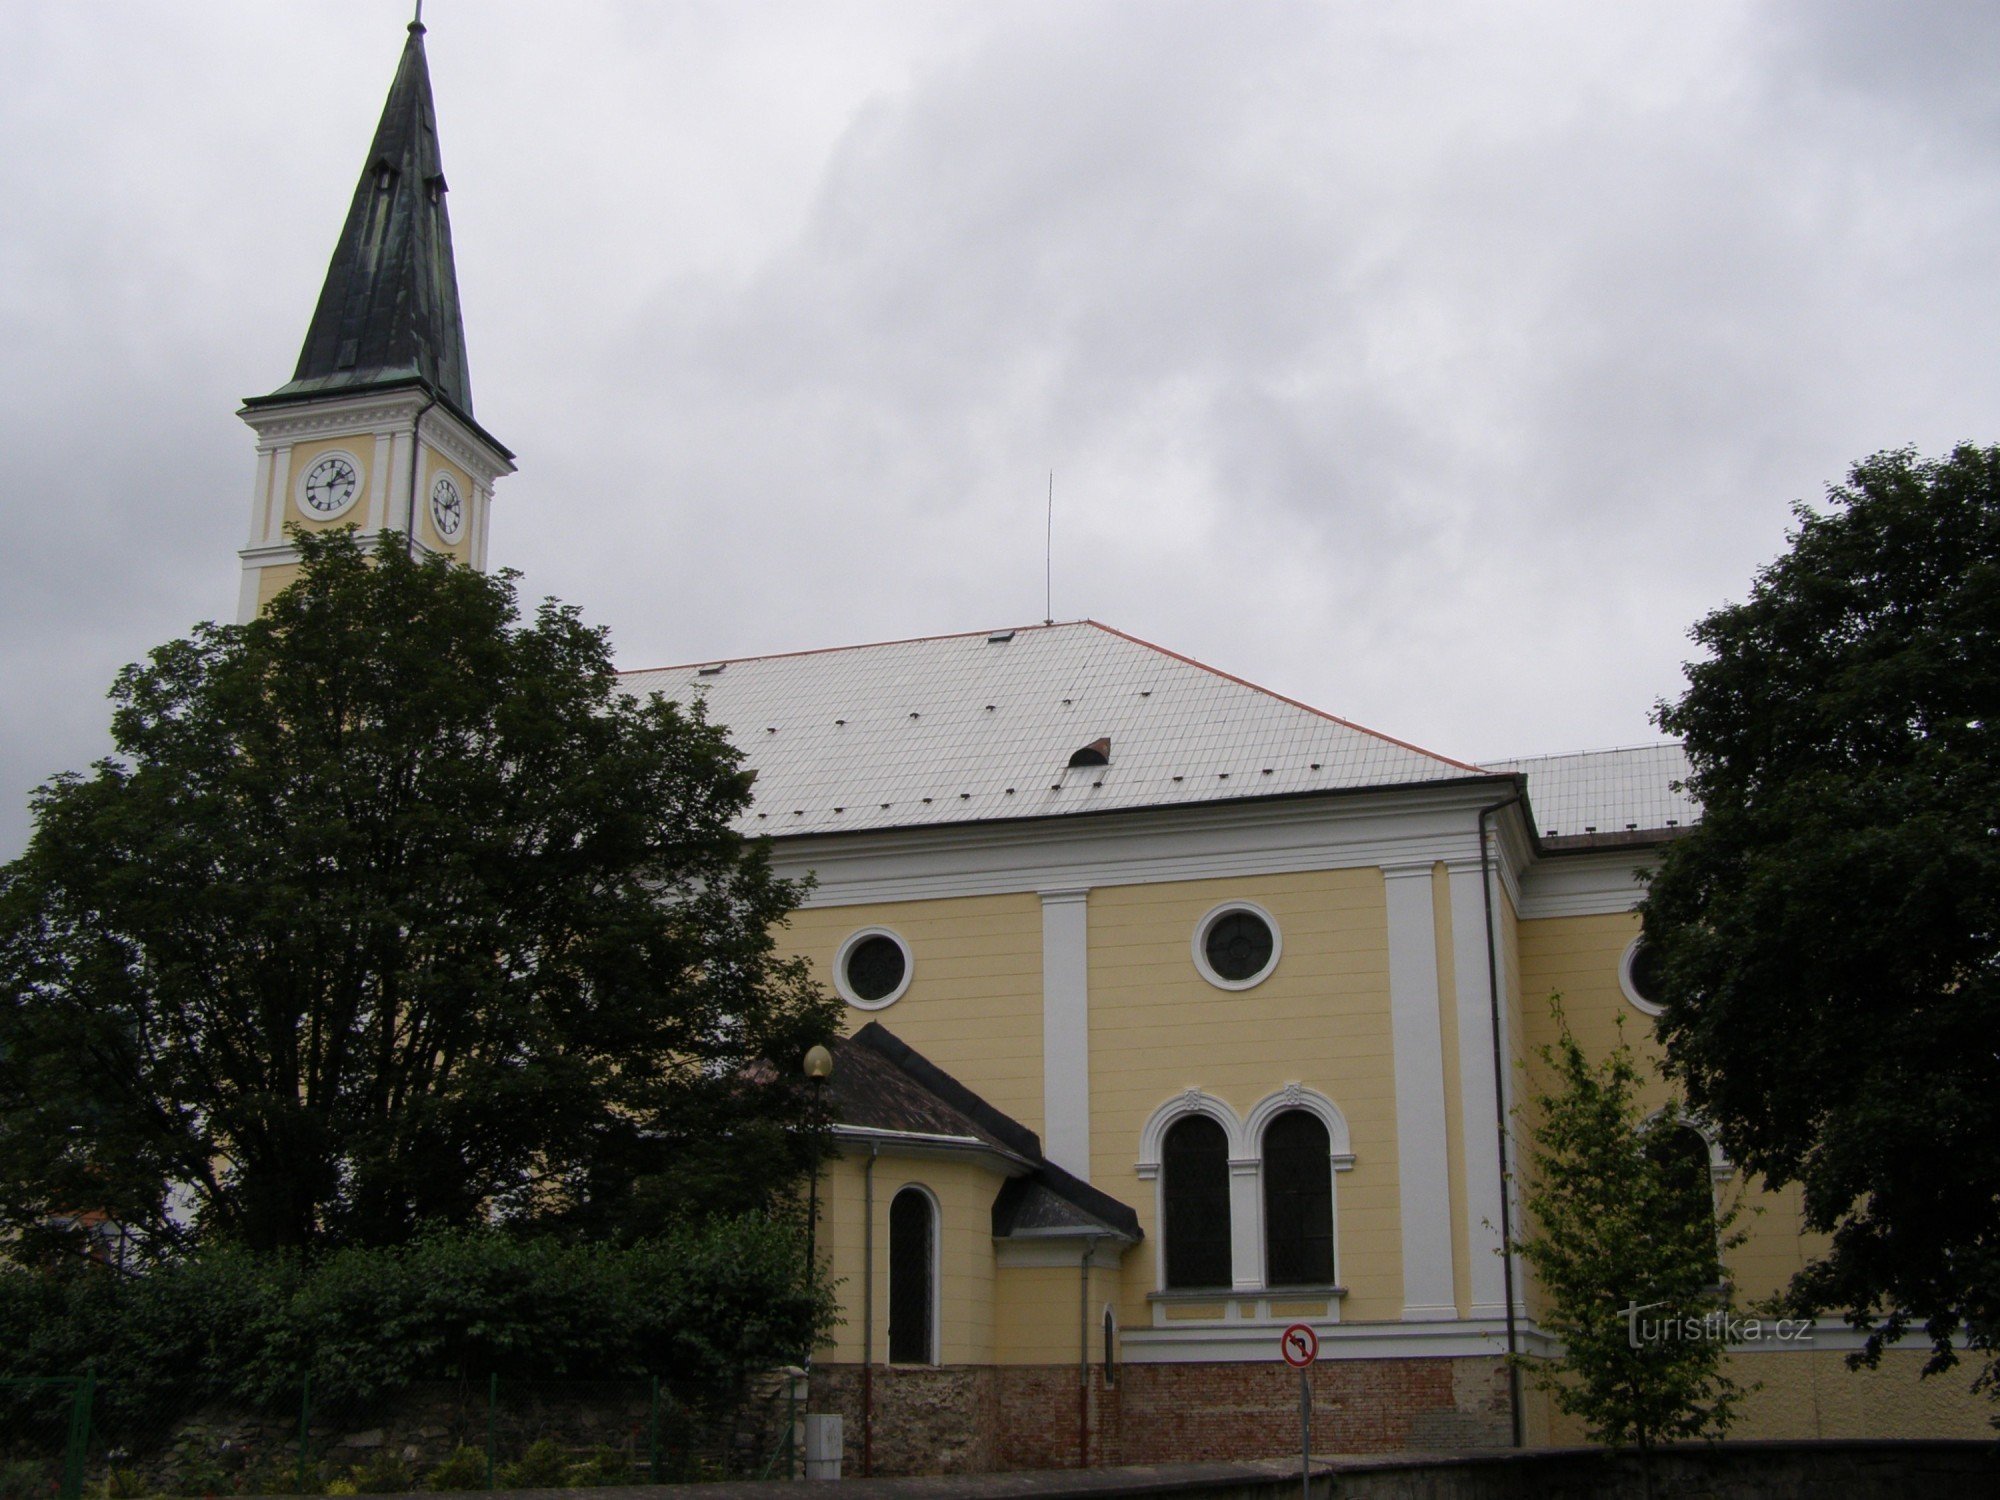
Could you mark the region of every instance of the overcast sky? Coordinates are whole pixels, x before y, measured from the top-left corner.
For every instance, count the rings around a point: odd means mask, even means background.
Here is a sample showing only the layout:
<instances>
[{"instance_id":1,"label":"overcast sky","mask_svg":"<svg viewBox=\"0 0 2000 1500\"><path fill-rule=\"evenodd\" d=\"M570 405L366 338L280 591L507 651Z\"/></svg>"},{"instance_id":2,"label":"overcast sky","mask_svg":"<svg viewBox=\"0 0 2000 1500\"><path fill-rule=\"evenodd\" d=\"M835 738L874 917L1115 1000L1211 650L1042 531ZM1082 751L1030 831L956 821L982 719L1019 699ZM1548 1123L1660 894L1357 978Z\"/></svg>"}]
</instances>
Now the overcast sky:
<instances>
[{"instance_id":1,"label":"overcast sky","mask_svg":"<svg viewBox=\"0 0 2000 1500\"><path fill-rule=\"evenodd\" d=\"M1053 613L1093 617L1415 743L1466 758L1640 742L1689 649L1685 630L1783 547L1789 511L1873 450L2000 438L2000 7L1981 3L1780 4L944 3L430 0L426 16L478 419L520 456L497 498L491 557L607 625L628 668L1029 622L1043 617L1046 476L1055 470ZM403 0L100 0L90 5L0 2L0 856L22 845L29 787L104 751L111 675L158 643L234 610L254 453L236 404L288 379L403 39Z\"/></svg>"}]
</instances>

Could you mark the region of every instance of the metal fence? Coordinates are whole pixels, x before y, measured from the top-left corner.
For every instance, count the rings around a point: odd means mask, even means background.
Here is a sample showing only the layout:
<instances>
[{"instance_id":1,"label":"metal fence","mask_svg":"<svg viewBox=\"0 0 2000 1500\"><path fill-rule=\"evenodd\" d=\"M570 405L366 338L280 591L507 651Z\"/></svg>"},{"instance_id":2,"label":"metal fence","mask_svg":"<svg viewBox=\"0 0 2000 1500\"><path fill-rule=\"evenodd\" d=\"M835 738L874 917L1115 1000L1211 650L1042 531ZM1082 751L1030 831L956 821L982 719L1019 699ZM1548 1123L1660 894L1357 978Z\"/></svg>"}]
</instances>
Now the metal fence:
<instances>
[{"instance_id":1,"label":"metal fence","mask_svg":"<svg viewBox=\"0 0 2000 1500\"><path fill-rule=\"evenodd\" d=\"M661 1484L730 1477L795 1477L804 1372L784 1369L756 1378L735 1402L697 1412L678 1403L658 1377L613 1381L488 1379L413 1384L384 1399L362 1401L315 1391L310 1380L265 1408L232 1404L175 1412L156 1389L142 1392L91 1376L0 1380L0 1500L139 1500L143 1497L377 1493Z\"/></svg>"}]
</instances>

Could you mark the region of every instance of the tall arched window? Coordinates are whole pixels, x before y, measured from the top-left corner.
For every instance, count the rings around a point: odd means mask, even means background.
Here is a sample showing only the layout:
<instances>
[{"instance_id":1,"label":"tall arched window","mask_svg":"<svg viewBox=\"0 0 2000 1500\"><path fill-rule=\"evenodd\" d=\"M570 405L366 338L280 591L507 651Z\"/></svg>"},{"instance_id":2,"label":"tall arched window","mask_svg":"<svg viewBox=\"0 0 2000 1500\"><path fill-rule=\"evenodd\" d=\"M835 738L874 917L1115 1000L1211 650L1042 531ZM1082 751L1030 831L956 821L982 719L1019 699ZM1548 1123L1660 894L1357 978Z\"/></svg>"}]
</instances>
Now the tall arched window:
<instances>
[{"instance_id":1,"label":"tall arched window","mask_svg":"<svg viewBox=\"0 0 2000 1500\"><path fill-rule=\"evenodd\" d=\"M1228 1140L1222 1125L1206 1115L1191 1114L1175 1122L1166 1133L1162 1153L1166 1285L1169 1289L1227 1287L1232 1281Z\"/></svg>"},{"instance_id":2,"label":"tall arched window","mask_svg":"<svg viewBox=\"0 0 2000 1500\"><path fill-rule=\"evenodd\" d=\"M1270 1286L1331 1286L1334 1279L1333 1206L1330 1139L1326 1127L1315 1115L1301 1108L1280 1112L1264 1131L1262 1150L1264 1200L1266 1281Z\"/></svg>"},{"instance_id":3,"label":"tall arched window","mask_svg":"<svg viewBox=\"0 0 2000 1500\"><path fill-rule=\"evenodd\" d=\"M1646 1135L1644 1149L1647 1156L1663 1170L1673 1211L1686 1222L1713 1223L1715 1212L1714 1183L1709 1145L1705 1137L1691 1125L1663 1123L1656 1124ZM1719 1282L1722 1278L1719 1249L1709 1279Z\"/></svg>"},{"instance_id":4,"label":"tall arched window","mask_svg":"<svg viewBox=\"0 0 2000 1500\"><path fill-rule=\"evenodd\" d=\"M892 1363L934 1364L936 1229L933 1203L928 1194L913 1186L898 1191L890 1207L889 1244L889 1358Z\"/></svg>"}]
</instances>

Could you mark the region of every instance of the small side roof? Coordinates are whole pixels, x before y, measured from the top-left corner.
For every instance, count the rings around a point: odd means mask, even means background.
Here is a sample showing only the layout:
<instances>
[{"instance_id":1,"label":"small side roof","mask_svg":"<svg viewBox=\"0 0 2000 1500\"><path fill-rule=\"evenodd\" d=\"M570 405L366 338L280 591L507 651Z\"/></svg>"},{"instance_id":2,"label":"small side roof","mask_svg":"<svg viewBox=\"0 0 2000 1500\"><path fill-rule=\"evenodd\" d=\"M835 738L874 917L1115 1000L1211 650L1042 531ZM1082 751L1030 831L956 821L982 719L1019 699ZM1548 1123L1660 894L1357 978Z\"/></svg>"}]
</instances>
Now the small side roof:
<instances>
[{"instance_id":1,"label":"small side roof","mask_svg":"<svg viewBox=\"0 0 2000 1500\"><path fill-rule=\"evenodd\" d=\"M1097 622L1085 620L630 672L621 677L626 691L705 705L755 770L754 806L741 823L744 831L779 836L1043 817L1390 787L1484 777L1491 772L1353 724Z\"/></svg>"},{"instance_id":2,"label":"small side roof","mask_svg":"<svg viewBox=\"0 0 2000 1500\"><path fill-rule=\"evenodd\" d=\"M837 1126L880 1134L955 1138L979 1143L1000 1156L1014 1159L1023 1170L1001 1186L993 1207L993 1234L999 1238L1063 1235L1102 1236L1135 1242L1144 1237L1134 1210L1044 1158L1037 1133L1003 1113L879 1024L871 1022L849 1037L833 1042L835 1065L826 1087Z\"/></svg>"}]
</instances>

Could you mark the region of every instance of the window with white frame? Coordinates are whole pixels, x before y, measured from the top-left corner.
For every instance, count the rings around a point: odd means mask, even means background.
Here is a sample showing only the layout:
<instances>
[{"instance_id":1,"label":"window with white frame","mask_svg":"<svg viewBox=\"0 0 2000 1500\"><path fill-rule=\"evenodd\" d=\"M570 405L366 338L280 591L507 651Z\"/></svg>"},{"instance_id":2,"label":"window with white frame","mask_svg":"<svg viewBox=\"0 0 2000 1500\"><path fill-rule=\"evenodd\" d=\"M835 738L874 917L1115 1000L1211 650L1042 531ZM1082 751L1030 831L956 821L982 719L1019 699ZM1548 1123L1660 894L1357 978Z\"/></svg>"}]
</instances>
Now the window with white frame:
<instances>
[{"instance_id":1,"label":"window with white frame","mask_svg":"<svg viewBox=\"0 0 2000 1500\"><path fill-rule=\"evenodd\" d=\"M1190 1114L1175 1122L1166 1132L1161 1164L1166 1275L1168 1289L1223 1288L1232 1284L1231 1216L1228 1136L1221 1124L1206 1114Z\"/></svg>"},{"instance_id":2,"label":"window with white frame","mask_svg":"<svg viewBox=\"0 0 2000 1500\"><path fill-rule=\"evenodd\" d=\"M1276 1115L1264 1128L1261 1154L1266 1284L1270 1286L1331 1286L1334 1282L1333 1195L1330 1138L1324 1122L1304 1109L1288 1109Z\"/></svg>"},{"instance_id":3,"label":"window with white frame","mask_svg":"<svg viewBox=\"0 0 2000 1500\"><path fill-rule=\"evenodd\" d=\"M920 1187L908 1186L900 1190L891 1202L889 1230L889 1308L888 1341L890 1363L936 1364L937 1259L938 1243L936 1206L930 1195Z\"/></svg>"}]
</instances>

